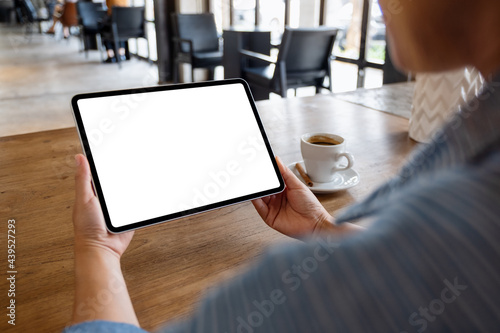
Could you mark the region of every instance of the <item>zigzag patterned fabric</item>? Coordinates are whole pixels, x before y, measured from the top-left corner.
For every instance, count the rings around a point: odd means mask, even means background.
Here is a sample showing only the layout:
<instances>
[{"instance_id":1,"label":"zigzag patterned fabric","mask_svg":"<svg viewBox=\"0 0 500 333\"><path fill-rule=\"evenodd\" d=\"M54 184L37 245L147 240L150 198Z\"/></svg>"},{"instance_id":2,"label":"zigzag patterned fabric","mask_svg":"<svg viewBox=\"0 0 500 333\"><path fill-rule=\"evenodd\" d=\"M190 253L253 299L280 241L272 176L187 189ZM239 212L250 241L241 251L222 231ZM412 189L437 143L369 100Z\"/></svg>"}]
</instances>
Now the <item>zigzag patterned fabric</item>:
<instances>
[{"instance_id":1,"label":"zigzag patterned fabric","mask_svg":"<svg viewBox=\"0 0 500 333\"><path fill-rule=\"evenodd\" d=\"M460 106L478 94L484 84L484 80L478 71L474 68L469 67L448 72L429 74L425 73L417 75L412 107L412 114L410 119L409 136L416 141L428 143L435 132L447 121L452 114L458 110Z\"/></svg>"}]
</instances>

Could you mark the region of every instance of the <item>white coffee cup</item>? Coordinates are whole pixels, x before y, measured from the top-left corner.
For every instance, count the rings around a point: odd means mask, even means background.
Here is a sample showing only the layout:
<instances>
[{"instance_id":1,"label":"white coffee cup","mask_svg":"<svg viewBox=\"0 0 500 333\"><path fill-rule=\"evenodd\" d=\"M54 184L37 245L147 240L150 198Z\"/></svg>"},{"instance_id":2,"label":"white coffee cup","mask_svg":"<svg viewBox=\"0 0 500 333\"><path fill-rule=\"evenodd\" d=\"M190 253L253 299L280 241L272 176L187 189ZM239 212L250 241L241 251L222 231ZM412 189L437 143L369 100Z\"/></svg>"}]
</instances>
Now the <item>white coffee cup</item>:
<instances>
[{"instance_id":1,"label":"white coffee cup","mask_svg":"<svg viewBox=\"0 0 500 333\"><path fill-rule=\"evenodd\" d=\"M354 159L352 155L346 151L345 139L341 136L328 133L308 133L301 136L301 151L307 173L311 180L317 182L329 182L333 180L337 172L349 169L354 165ZM345 157L347 164L346 166L341 165Z\"/></svg>"}]
</instances>

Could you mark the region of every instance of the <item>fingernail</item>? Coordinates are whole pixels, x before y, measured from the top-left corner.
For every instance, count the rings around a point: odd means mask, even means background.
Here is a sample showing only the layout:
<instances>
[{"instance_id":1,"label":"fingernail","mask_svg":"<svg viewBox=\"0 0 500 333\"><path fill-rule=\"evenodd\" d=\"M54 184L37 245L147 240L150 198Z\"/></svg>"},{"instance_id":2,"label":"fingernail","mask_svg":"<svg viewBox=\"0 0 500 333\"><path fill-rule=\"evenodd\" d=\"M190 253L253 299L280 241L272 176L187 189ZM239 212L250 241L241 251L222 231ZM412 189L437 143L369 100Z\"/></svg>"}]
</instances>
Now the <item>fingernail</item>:
<instances>
[{"instance_id":1,"label":"fingernail","mask_svg":"<svg viewBox=\"0 0 500 333\"><path fill-rule=\"evenodd\" d=\"M80 165L80 158L79 160L78 155L76 155L74 156L75 160L75 165L78 166Z\"/></svg>"}]
</instances>

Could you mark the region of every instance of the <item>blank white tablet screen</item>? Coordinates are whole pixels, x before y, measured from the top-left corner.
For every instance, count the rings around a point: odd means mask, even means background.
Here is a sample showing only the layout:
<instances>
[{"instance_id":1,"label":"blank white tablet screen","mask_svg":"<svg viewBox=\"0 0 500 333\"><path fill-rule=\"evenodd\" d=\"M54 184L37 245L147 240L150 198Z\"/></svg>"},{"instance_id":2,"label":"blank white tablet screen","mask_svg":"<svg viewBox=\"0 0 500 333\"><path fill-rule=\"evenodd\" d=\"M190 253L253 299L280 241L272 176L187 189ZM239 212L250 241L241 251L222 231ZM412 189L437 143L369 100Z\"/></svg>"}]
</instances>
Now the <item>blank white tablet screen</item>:
<instances>
[{"instance_id":1,"label":"blank white tablet screen","mask_svg":"<svg viewBox=\"0 0 500 333\"><path fill-rule=\"evenodd\" d=\"M279 187L280 183L265 145L243 85L236 83L231 84L95 98L78 100L78 105L112 225L119 227L158 217Z\"/></svg>"}]
</instances>

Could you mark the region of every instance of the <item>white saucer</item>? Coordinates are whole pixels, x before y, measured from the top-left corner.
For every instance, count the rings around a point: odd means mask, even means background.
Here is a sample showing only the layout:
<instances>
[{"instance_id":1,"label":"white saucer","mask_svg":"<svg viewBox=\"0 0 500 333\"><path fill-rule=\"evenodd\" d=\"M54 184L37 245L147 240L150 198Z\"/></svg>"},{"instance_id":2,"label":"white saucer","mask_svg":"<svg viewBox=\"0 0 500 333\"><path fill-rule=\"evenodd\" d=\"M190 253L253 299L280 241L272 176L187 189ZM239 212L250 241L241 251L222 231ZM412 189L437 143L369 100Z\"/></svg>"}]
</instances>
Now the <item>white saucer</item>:
<instances>
[{"instance_id":1,"label":"white saucer","mask_svg":"<svg viewBox=\"0 0 500 333\"><path fill-rule=\"evenodd\" d=\"M347 189L357 185L360 180L360 176L356 171L351 168L347 170L336 172L334 179L330 182L322 183L313 181L314 186L308 188L315 193L330 193L339 191ZM288 167L305 185L305 182L297 170L295 166L297 162L288 165ZM297 163L299 163L305 168L303 160Z\"/></svg>"}]
</instances>

